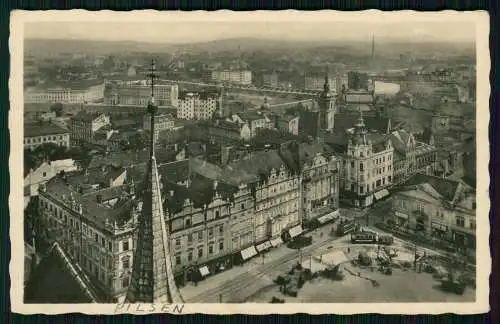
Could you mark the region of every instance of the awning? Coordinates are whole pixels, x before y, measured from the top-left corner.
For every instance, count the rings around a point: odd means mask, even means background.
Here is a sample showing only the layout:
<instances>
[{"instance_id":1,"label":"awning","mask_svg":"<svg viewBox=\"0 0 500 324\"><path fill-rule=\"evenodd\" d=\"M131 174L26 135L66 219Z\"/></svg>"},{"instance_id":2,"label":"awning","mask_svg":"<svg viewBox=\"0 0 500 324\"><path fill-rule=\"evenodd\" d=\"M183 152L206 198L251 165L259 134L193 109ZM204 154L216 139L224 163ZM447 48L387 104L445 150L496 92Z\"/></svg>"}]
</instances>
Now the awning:
<instances>
[{"instance_id":1,"label":"awning","mask_svg":"<svg viewBox=\"0 0 500 324\"><path fill-rule=\"evenodd\" d=\"M396 211L395 214L397 217L405 219L408 219L408 215L400 212L398 211Z\"/></svg>"},{"instance_id":2,"label":"awning","mask_svg":"<svg viewBox=\"0 0 500 324\"><path fill-rule=\"evenodd\" d=\"M383 189L375 193L374 194L375 198L378 200L379 200L389 195L389 191L387 189Z\"/></svg>"},{"instance_id":3,"label":"awning","mask_svg":"<svg viewBox=\"0 0 500 324\"><path fill-rule=\"evenodd\" d=\"M282 238L281 237L277 237L277 238L271 240L270 242L273 247L276 247L282 244L283 242Z\"/></svg>"},{"instance_id":4,"label":"awning","mask_svg":"<svg viewBox=\"0 0 500 324\"><path fill-rule=\"evenodd\" d=\"M200 267L199 270L202 277L204 277L210 274L210 272L207 266L202 266L204 267Z\"/></svg>"},{"instance_id":5,"label":"awning","mask_svg":"<svg viewBox=\"0 0 500 324\"><path fill-rule=\"evenodd\" d=\"M257 250L256 252L255 246L251 246L241 251L241 255L244 261L245 260L246 260L253 257L253 256L257 255Z\"/></svg>"},{"instance_id":6,"label":"awning","mask_svg":"<svg viewBox=\"0 0 500 324\"><path fill-rule=\"evenodd\" d=\"M448 229L446 225L443 225L438 223L432 222L431 225L432 228L437 229L443 231L447 231L447 229Z\"/></svg>"},{"instance_id":7,"label":"awning","mask_svg":"<svg viewBox=\"0 0 500 324\"><path fill-rule=\"evenodd\" d=\"M339 216L339 211L337 210L335 211L330 213L322 216L318 218L318 221L322 224L327 223L329 221L333 220Z\"/></svg>"},{"instance_id":8,"label":"awning","mask_svg":"<svg viewBox=\"0 0 500 324\"><path fill-rule=\"evenodd\" d=\"M270 241L266 241L256 246L257 251L260 252L261 252L268 249L272 247L271 243Z\"/></svg>"},{"instance_id":9,"label":"awning","mask_svg":"<svg viewBox=\"0 0 500 324\"><path fill-rule=\"evenodd\" d=\"M301 225L297 225L289 230L289 235L290 233L291 238L293 238L299 235L303 232Z\"/></svg>"}]
</instances>

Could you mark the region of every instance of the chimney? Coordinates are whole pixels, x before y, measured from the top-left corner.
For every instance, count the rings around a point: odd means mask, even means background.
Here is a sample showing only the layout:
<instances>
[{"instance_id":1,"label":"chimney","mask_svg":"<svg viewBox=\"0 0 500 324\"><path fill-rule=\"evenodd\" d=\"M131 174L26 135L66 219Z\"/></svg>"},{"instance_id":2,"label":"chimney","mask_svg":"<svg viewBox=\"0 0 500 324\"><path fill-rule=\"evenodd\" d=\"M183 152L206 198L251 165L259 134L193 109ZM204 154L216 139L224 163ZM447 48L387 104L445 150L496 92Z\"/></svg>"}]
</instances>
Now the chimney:
<instances>
[{"instance_id":1,"label":"chimney","mask_svg":"<svg viewBox=\"0 0 500 324\"><path fill-rule=\"evenodd\" d=\"M102 197L103 199L102 195L98 194L97 196L96 194L96 200L98 204L101 204L102 202Z\"/></svg>"},{"instance_id":2,"label":"chimney","mask_svg":"<svg viewBox=\"0 0 500 324\"><path fill-rule=\"evenodd\" d=\"M170 196L173 197L174 195L174 191L172 190L170 190Z\"/></svg>"},{"instance_id":3,"label":"chimney","mask_svg":"<svg viewBox=\"0 0 500 324\"><path fill-rule=\"evenodd\" d=\"M215 179L213 182L213 190L216 191L217 191L218 183L217 179L216 181Z\"/></svg>"}]
</instances>

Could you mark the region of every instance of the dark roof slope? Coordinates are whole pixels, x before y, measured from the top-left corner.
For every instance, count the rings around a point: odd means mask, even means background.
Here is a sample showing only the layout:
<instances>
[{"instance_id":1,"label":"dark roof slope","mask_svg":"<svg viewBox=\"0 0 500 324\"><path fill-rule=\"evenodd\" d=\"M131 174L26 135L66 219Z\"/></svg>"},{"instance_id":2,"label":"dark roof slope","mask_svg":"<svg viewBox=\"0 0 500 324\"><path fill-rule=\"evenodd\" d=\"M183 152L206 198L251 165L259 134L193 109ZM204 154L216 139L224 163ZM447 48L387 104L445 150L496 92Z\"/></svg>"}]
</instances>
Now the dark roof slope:
<instances>
[{"instance_id":1,"label":"dark roof slope","mask_svg":"<svg viewBox=\"0 0 500 324\"><path fill-rule=\"evenodd\" d=\"M70 131L66 129L52 123L48 122L38 122L34 123L24 123L24 137L31 137L49 135L56 135L68 133Z\"/></svg>"},{"instance_id":2,"label":"dark roof slope","mask_svg":"<svg viewBox=\"0 0 500 324\"><path fill-rule=\"evenodd\" d=\"M35 269L24 291L24 303L50 304L96 303L105 299L96 290L80 271L65 254L63 250L55 243L48 254Z\"/></svg>"},{"instance_id":3,"label":"dark roof slope","mask_svg":"<svg viewBox=\"0 0 500 324\"><path fill-rule=\"evenodd\" d=\"M408 180L407 185L417 185L427 183L433 187L439 194L449 202L453 201L456 192L459 186L460 182L439 177L432 176L421 174L417 174Z\"/></svg>"}]
</instances>

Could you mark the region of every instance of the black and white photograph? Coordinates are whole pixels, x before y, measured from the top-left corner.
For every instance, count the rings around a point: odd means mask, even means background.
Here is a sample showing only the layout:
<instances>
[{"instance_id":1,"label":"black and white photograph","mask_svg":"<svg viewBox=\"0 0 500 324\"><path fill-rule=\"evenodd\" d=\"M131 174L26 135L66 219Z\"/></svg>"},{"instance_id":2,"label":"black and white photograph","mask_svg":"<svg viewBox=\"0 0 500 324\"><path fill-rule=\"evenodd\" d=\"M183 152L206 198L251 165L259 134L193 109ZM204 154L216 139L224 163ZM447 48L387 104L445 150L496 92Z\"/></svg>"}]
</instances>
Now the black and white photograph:
<instances>
[{"instance_id":1,"label":"black and white photograph","mask_svg":"<svg viewBox=\"0 0 500 324\"><path fill-rule=\"evenodd\" d=\"M34 312L88 312L100 304L111 306L107 312L141 312L135 305L161 305L149 311L203 310L204 304L215 304L213 312L332 312L337 305L352 305L350 312L404 312L403 302L414 311L463 312L488 309L489 237L488 159L489 88L488 15L479 13L360 12L356 13L322 12L218 12L168 13L59 11L19 13L17 33L12 36L11 109L11 239L13 246L11 269L12 292L18 306Z\"/></svg>"}]
</instances>

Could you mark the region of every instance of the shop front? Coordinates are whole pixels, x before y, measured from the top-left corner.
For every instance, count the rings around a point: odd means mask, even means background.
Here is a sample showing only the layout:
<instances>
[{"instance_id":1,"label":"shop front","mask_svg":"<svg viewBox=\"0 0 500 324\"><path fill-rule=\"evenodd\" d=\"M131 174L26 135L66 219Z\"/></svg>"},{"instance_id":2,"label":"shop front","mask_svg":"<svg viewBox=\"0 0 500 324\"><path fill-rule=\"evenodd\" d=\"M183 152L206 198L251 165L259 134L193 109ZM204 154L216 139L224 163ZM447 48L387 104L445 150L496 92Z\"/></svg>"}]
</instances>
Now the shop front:
<instances>
[{"instance_id":1,"label":"shop front","mask_svg":"<svg viewBox=\"0 0 500 324\"><path fill-rule=\"evenodd\" d=\"M394 221L396 226L404 228L408 226L408 222L409 216L406 214L399 211L395 211L394 216Z\"/></svg>"},{"instance_id":2,"label":"shop front","mask_svg":"<svg viewBox=\"0 0 500 324\"><path fill-rule=\"evenodd\" d=\"M431 222L431 232L433 237L439 239L443 240L447 239L448 230L448 226L435 222Z\"/></svg>"},{"instance_id":3,"label":"shop front","mask_svg":"<svg viewBox=\"0 0 500 324\"><path fill-rule=\"evenodd\" d=\"M458 230L452 230L452 239L456 246L458 251L459 252L463 254L470 255L475 254L476 246L476 239L475 235Z\"/></svg>"},{"instance_id":4,"label":"shop front","mask_svg":"<svg viewBox=\"0 0 500 324\"><path fill-rule=\"evenodd\" d=\"M269 250L272 246L272 245L270 241L266 241L261 243L257 245L256 244L256 249L258 253L260 253Z\"/></svg>"},{"instance_id":5,"label":"shop front","mask_svg":"<svg viewBox=\"0 0 500 324\"><path fill-rule=\"evenodd\" d=\"M303 229L301 225L297 225L291 228L286 232L284 232L288 234L286 235L288 239L288 240L292 240L296 237L302 234L303 233Z\"/></svg>"},{"instance_id":6,"label":"shop front","mask_svg":"<svg viewBox=\"0 0 500 324\"><path fill-rule=\"evenodd\" d=\"M254 245L252 245L240 251L239 256L239 261L242 263L256 256L258 253Z\"/></svg>"}]
</instances>

